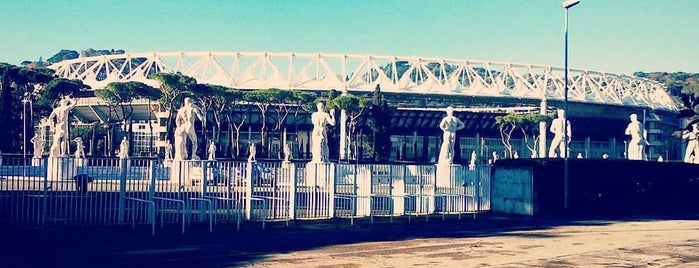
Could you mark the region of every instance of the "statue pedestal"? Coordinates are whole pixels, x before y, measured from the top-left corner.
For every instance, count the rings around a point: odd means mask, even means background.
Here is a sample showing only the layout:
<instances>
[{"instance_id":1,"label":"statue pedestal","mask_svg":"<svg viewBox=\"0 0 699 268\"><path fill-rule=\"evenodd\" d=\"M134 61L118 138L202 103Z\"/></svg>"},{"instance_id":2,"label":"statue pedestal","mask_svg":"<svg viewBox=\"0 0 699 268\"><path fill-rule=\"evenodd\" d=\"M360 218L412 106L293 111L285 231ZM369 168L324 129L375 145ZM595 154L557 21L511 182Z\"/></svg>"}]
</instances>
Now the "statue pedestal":
<instances>
[{"instance_id":1,"label":"statue pedestal","mask_svg":"<svg viewBox=\"0 0 699 268\"><path fill-rule=\"evenodd\" d=\"M169 178L171 183L178 183L178 185L184 185L185 183L182 178L187 178L186 174L187 168L187 164L185 160L171 160L165 162L169 164L170 170L170 176Z\"/></svg>"},{"instance_id":2,"label":"statue pedestal","mask_svg":"<svg viewBox=\"0 0 699 268\"><path fill-rule=\"evenodd\" d=\"M84 158L75 158L75 166L78 167L86 166L87 160Z\"/></svg>"},{"instance_id":3,"label":"statue pedestal","mask_svg":"<svg viewBox=\"0 0 699 268\"><path fill-rule=\"evenodd\" d=\"M32 166L41 166L43 161L43 158L32 158Z\"/></svg>"},{"instance_id":4,"label":"statue pedestal","mask_svg":"<svg viewBox=\"0 0 699 268\"><path fill-rule=\"evenodd\" d=\"M310 162L306 164L306 185L308 186L319 187L324 188L329 186L333 188L334 184L335 164L327 162L323 163L319 162Z\"/></svg>"},{"instance_id":5,"label":"statue pedestal","mask_svg":"<svg viewBox=\"0 0 699 268\"><path fill-rule=\"evenodd\" d=\"M76 176L76 167L75 163L74 158L62 157L49 157L47 167L47 180L51 181L64 180L68 180L72 179L75 174Z\"/></svg>"},{"instance_id":6,"label":"statue pedestal","mask_svg":"<svg viewBox=\"0 0 699 268\"><path fill-rule=\"evenodd\" d=\"M355 174L356 178L355 185L356 183L356 193L357 197L356 204L356 216L371 216L371 198L372 178L372 174L371 170L364 165L363 166L358 167Z\"/></svg>"},{"instance_id":7,"label":"statue pedestal","mask_svg":"<svg viewBox=\"0 0 699 268\"><path fill-rule=\"evenodd\" d=\"M178 183L180 185L194 185L197 183L202 183L203 177L204 179L202 168L202 161L194 160L173 160L170 169L171 176L170 177L170 181L174 183Z\"/></svg>"},{"instance_id":8,"label":"statue pedestal","mask_svg":"<svg viewBox=\"0 0 699 268\"><path fill-rule=\"evenodd\" d=\"M450 188L456 184L456 172L460 165L452 164L436 164L436 186L439 190L439 188Z\"/></svg>"}]
</instances>

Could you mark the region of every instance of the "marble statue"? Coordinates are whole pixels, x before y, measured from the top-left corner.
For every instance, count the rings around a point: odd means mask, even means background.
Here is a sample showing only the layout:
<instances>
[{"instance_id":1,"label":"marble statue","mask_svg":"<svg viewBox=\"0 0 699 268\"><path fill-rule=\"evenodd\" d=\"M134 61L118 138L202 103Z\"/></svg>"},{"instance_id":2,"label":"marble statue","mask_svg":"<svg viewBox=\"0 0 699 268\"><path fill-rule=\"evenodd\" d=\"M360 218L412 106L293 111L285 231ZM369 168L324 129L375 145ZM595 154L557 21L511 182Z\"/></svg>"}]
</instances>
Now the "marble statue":
<instances>
[{"instance_id":1,"label":"marble statue","mask_svg":"<svg viewBox=\"0 0 699 268\"><path fill-rule=\"evenodd\" d=\"M185 127L182 125L175 127L174 136L174 155L173 160L182 160L187 159L188 154L187 149L186 142L187 136L185 132Z\"/></svg>"},{"instance_id":2,"label":"marble statue","mask_svg":"<svg viewBox=\"0 0 699 268\"><path fill-rule=\"evenodd\" d=\"M165 153L164 158L165 160L169 160L173 159L173 146L170 142L169 140L165 140Z\"/></svg>"},{"instance_id":3,"label":"marble statue","mask_svg":"<svg viewBox=\"0 0 699 268\"><path fill-rule=\"evenodd\" d=\"M311 139L311 152L312 156L311 163L320 163L328 161L328 156L327 133L326 126L328 125L335 126L334 109L329 113L325 112L323 103L318 103L316 112L312 113L311 120L313 127Z\"/></svg>"},{"instance_id":4,"label":"marble statue","mask_svg":"<svg viewBox=\"0 0 699 268\"><path fill-rule=\"evenodd\" d=\"M695 163L699 164L699 123L694 123L692 126L691 131L685 131L682 136L683 138L688 140L684 158L684 162L691 163Z\"/></svg>"},{"instance_id":5,"label":"marble statue","mask_svg":"<svg viewBox=\"0 0 699 268\"><path fill-rule=\"evenodd\" d=\"M289 162L291 158L292 155L291 142L286 142L284 146L284 162Z\"/></svg>"},{"instance_id":6,"label":"marble statue","mask_svg":"<svg viewBox=\"0 0 699 268\"><path fill-rule=\"evenodd\" d=\"M49 153L51 157L62 157L66 155L68 150L68 142L69 136L68 129L69 111L76 106L76 101L71 98L67 97L60 100L58 105L51 113L48 118L48 121L54 133L52 141L52 145Z\"/></svg>"},{"instance_id":7,"label":"marble statue","mask_svg":"<svg viewBox=\"0 0 699 268\"><path fill-rule=\"evenodd\" d=\"M578 159L583 159L584 158L582 154L583 153L578 153L576 157Z\"/></svg>"},{"instance_id":8,"label":"marble statue","mask_svg":"<svg viewBox=\"0 0 699 268\"><path fill-rule=\"evenodd\" d=\"M206 159L211 160L215 160L215 156L217 148L216 145L212 139L209 143L208 150L207 148L208 158Z\"/></svg>"},{"instance_id":9,"label":"marble statue","mask_svg":"<svg viewBox=\"0 0 699 268\"><path fill-rule=\"evenodd\" d=\"M477 157L476 151L472 151L470 158L469 166L469 170L474 170L476 165Z\"/></svg>"},{"instance_id":10,"label":"marble statue","mask_svg":"<svg viewBox=\"0 0 699 268\"><path fill-rule=\"evenodd\" d=\"M36 132L34 138L33 136L30 140L33 144L34 152L33 150L34 156L32 157L37 158L41 158L43 154L45 145L44 140L40 132Z\"/></svg>"},{"instance_id":11,"label":"marble statue","mask_svg":"<svg viewBox=\"0 0 699 268\"><path fill-rule=\"evenodd\" d=\"M519 157L519 156L517 151L514 151L513 153L513 157L514 159L518 159Z\"/></svg>"},{"instance_id":12,"label":"marble statue","mask_svg":"<svg viewBox=\"0 0 699 268\"><path fill-rule=\"evenodd\" d=\"M249 149L249 153L248 160L249 162L256 161L256 145L254 143L250 143Z\"/></svg>"},{"instance_id":13,"label":"marble statue","mask_svg":"<svg viewBox=\"0 0 699 268\"><path fill-rule=\"evenodd\" d=\"M118 155L120 159L128 159L129 157L129 142L127 138L125 137L124 136L120 144L119 154Z\"/></svg>"},{"instance_id":14,"label":"marble statue","mask_svg":"<svg viewBox=\"0 0 699 268\"><path fill-rule=\"evenodd\" d=\"M572 139L570 122L565 118L565 111L560 108L557 112L557 117L551 123L549 131L555 135L551 143L548 155L550 157L558 157L565 158L564 151L567 152L570 150L567 147ZM567 141L562 140L567 134ZM556 149L558 149L558 153L556 153Z\"/></svg>"},{"instance_id":15,"label":"marble statue","mask_svg":"<svg viewBox=\"0 0 699 268\"><path fill-rule=\"evenodd\" d=\"M446 115L439 124L440 129L443 131L443 139L438 160L438 164L453 164L454 147L456 136L456 131L464 128L465 126L463 122L459 119L453 115L453 108L450 106L446 108Z\"/></svg>"},{"instance_id":16,"label":"marble statue","mask_svg":"<svg viewBox=\"0 0 699 268\"><path fill-rule=\"evenodd\" d=\"M76 144L76 148L74 156L77 159L85 158L85 154L84 150L85 146L84 147L83 141L81 137L76 137L74 140Z\"/></svg>"},{"instance_id":17,"label":"marble statue","mask_svg":"<svg viewBox=\"0 0 699 268\"><path fill-rule=\"evenodd\" d=\"M186 150L186 139L188 138L192 145L191 149L192 155L192 160L199 160L197 153L197 136L195 132L194 123L197 118L201 121L205 120L201 108L200 108L194 104L192 98L186 97L182 106L177 112L176 119L175 118L176 126L186 135L175 135L175 141L176 145L179 143L181 146L176 146L175 145L176 155L178 154L177 150L181 150L183 146ZM180 152L180 156L184 156L184 160L187 156L186 151L183 155ZM184 139L185 139L179 141L176 139Z\"/></svg>"},{"instance_id":18,"label":"marble statue","mask_svg":"<svg viewBox=\"0 0 699 268\"><path fill-rule=\"evenodd\" d=\"M493 151L492 154L492 158L493 156L492 161L493 163L499 159L499 153L498 155L497 151Z\"/></svg>"},{"instance_id":19,"label":"marble statue","mask_svg":"<svg viewBox=\"0 0 699 268\"><path fill-rule=\"evenodd\" d=\"M636 114L630 114L630 122L627 127L624 134L632 137L629 143L628 142L627 158L631 160L643 160L644 145L648 145L646 138L646 132L644 127L641 122L638 121Z\"/></svg>"}]
</instances>

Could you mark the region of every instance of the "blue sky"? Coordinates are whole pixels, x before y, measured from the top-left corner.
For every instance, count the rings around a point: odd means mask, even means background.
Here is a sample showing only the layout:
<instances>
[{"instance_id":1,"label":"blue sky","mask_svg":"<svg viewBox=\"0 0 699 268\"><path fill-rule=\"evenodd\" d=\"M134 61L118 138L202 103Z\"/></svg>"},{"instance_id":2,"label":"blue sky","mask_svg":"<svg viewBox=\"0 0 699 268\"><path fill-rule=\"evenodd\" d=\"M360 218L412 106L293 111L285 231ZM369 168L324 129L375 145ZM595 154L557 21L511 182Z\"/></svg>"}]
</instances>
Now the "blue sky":
<instances>
[{"instance_id":1,"label":"blue sky","mask_svg":"<svg viewBox=\"0 0 699 268\"><path fill-rule=\"evenodd\" d=\"M42 0L22 1L0 0L0 62L18 64L24 60L35 60L42 56L46 59L62 49L123 49L128 52L173 51L248 51L333 53L436 57L523 63L563 66L563 9L560 0L456 0L448 1L386 0L338 1L332 0L264 1L211 0L207 1L120 0L116 1L75 0L68 1ZM580 4L572 8L569 15L569 57L570 67L630 74L636 71L699 72L699 0L582 0Z\"/></svg>"}]
</instances>

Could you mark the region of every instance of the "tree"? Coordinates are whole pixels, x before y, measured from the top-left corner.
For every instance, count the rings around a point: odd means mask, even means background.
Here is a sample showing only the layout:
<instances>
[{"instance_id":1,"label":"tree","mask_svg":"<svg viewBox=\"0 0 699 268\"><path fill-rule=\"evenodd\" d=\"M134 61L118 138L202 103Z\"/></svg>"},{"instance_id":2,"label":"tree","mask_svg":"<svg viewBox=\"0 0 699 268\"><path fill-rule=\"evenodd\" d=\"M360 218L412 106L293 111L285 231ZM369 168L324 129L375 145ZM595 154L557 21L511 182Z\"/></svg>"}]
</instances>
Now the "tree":
<instances>
[{"instance_id":1,"label":"tree","mask_svg":"<svg viewBox=\"0 0 699 268\"><path fill-rule=\"evenodd\" d=\"M80 55L77 51L73 50L69 50L63 49L46 60L47 62L52 64L66 60L74 59L79 57Z\"/></svg>"},{"instance_id":2,"label":"tree","mask_svg":"<svg viewBox=\"0 0 699 268\"><path fill-rule=\"evenodd\" d=\"M363 98L358 96L347 93L334 98L331 102L332 107L339 108L337 109L344 110L347 114L347 135L348 135L347 139L349 142L350 148L353 148L354 156L357 157L356 146L354 147L351 145L357 145L358 141L353 134L356 130L359 117L363 114L364 110L370 105L370 102Z\"/></svg>"},{"instance_id":3,"label":"tree","mask_svg":"<svg viewBox=\"0 0 699 268\"><path fill-rule=\"evenodd\" d=\"M22 145L27 144L27 138L33 136L33 127L40 116L49 114L52 109L54 102L57 98L67 95L86 87L81 82L55 78L52 70L45 68L20 67L5 63L0 63L0 126L11 139L7 142L0 143L0 150L9 151L19 151ZM73 86L64 86L67 80ZM25 127L28 131L26 135L22 135ZM30 120L24 120L21 116L27 116ZM24 109L29 108L28 114Z\"/></svg>"},{"instance_id":4,"label":"tree","mask_svg":"<svg viewBox=\"0 0 699 268\"><path fill-rule=\"evenodd\" d=\"M159 89L162 94L159 100L160 105L162 110L168 113L166 124L167 133L172 134L172 119L177 106L183 98L182 92L191 92L193 88L197 85L196 79L183 75L180 73L156 73L150 75L150 79L153 79L161 83ZM172 136L168 138L172 141Z\"/></svg>"},{"instance_id":5,"label":"tree","mask_svg":"<svg viewBox=\"0 0 699 268\"><path fill-rule=\"evenodd\" d=\"M515 129L520 128L524 142L532 157L536 157L537 153L538 133L537 129L539 122L551 120L551 116L539 114L524 114L510 113L503 116L497 116L495 119L498 125L501 137L501 141L509 154L509 156L513 156L513 149L511 143L512 136Z\"/></svg>"},{"instance_id":6,"label":"tree","mask_svg":"<svg viewBox=\"0 0 699 268\"><path fill-rule=\"evenodd\" d=\"M689 121L687 125L683 130L691 131L691 126L695 123L699 123L699 84L691 84L683 87L681 93L681 100L684 107L677 113L677 118L685 119Z\"/></svg>"},{"instance_id":7,"label":"tree","mask_svg":"<svg viewBox=\"0 0 699 268\"><path fill-rule=\"evenodd\" d=\"M130 81L132 82L110 82L104 89L95 89L95 95L99 98L108 102L110 109L114 109L119 108L121 113L121 121L129 136L129 140L133 140L132 131L133 100L141 98L146 99L150 101L159 99L162 95L162 94L159 90L140 82ZM114 141L109 131L108 132L108 142L109 152L112 152L111 147ZM106 122L109 128L111 128L110 122Z\"/></svg>"},{"instance_id":8,"label":"tree","mask_svg":"<svg viewBox=\"0 0 699 268\"><path fill-rule=\"evenodd\" d=\"M373 147L364 146L373 156L374 160L379 161L387 161L390 156L391 150L390 130L391 124L391 117L395 111L395 107L393 107L388 104L380 90L380 85L377 85L372 95L372 100L369 109L369 116L367 119L367 125L373 132Z\"/></svg>"}]
</instances>

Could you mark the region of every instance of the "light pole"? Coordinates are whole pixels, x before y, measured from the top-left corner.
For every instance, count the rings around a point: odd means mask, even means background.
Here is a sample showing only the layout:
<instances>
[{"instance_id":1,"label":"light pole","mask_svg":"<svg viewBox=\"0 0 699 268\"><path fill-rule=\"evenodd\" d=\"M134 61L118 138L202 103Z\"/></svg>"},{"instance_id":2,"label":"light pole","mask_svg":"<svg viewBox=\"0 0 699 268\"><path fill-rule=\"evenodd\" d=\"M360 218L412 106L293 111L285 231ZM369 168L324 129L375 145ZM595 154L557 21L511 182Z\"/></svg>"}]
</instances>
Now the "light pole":
<instances>
[{"instance_id":1,"label":"light pole","mask_svg":"<svg viewBox=\"0 0 699 268\"><path fill-rule=\"evenodd\" d=\"M564 160L564 211L567 211L568 207L568 165L569 151L568 131L569 127L568 114L568 43L568 10L574 6L580 3L580 0L566 0L562 3L564 10L564 29L565 33L564 56L564 122L564 141L565 145L563 150Z\"/></svg>"}]
</instances>

